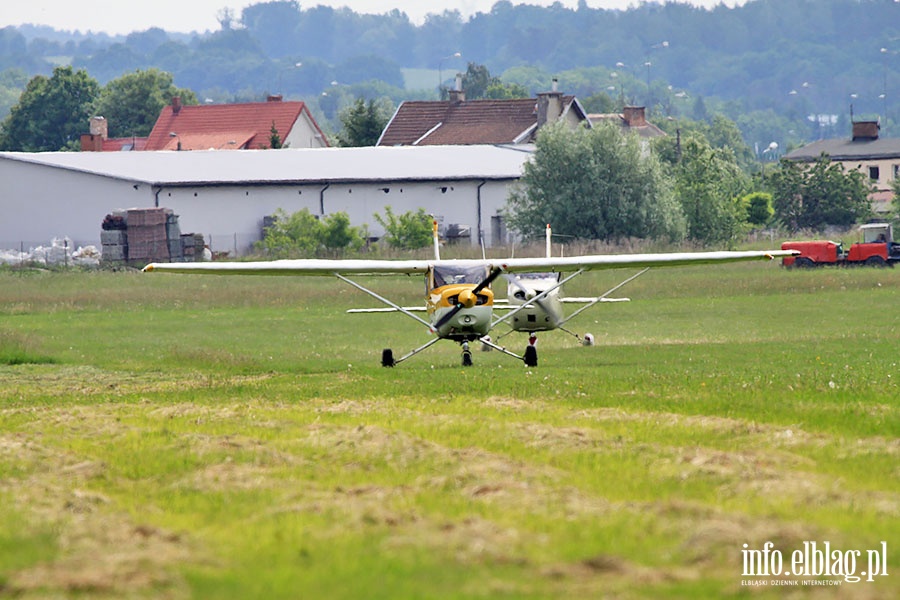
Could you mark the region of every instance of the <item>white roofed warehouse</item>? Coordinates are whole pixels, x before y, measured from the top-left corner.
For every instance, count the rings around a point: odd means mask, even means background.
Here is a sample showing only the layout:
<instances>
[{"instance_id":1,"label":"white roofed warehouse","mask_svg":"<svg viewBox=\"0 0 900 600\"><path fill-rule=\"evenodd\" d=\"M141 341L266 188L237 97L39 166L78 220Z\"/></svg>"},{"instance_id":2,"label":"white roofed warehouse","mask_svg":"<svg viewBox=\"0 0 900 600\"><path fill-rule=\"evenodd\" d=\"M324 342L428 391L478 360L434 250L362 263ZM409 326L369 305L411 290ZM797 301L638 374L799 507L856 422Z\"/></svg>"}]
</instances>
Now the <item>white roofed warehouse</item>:
<instances>
[{"instance_id":1,"label":"white roofed warehouse","mask_svg":"<svg viewBox=\"0 0 900 600\"><path fill-rule=\"evenodd\" d=\"M56 237L68 236L76 245L100 245L101 223L106 215L118 209L164 207L178 215L182 231L202 233L213 251L245 255L261 237L264 218L280 208L290 213L307 208L314 216L346 211L353 225L367 225L370 236L379 237L383 232L373 216L390 206L396 214L421 208L437 217L443 229L456 232L462 242L478 245L480 231L486 247L507 243L501 214L511 186L517 184L532 150L531 146L472 146L384 147L229 151L62 153L0 153L0 248L41 245Z\"/></svg>"}]
</instances>

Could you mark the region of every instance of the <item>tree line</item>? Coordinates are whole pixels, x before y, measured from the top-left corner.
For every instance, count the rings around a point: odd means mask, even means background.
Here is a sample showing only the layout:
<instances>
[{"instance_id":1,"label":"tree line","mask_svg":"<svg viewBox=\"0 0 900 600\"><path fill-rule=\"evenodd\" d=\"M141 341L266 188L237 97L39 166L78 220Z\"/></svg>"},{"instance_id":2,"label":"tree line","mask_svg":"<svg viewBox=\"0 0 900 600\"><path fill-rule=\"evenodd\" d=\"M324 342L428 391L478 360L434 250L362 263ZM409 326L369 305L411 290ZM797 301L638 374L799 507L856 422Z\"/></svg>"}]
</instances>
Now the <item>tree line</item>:
<instances>
[{"instance_id":1,"label":"tree line","mask_svg":"<svg viewBox=\"0 0 900 600\"><path fill-rule=\"evenodd\" d=\"M537 139L534 159L526 163L521 187L510 196L508 215L511 226L527 237L541 235L546 223L553 223L556 230L574 238L618 242L625 238L662 239L675 242L687 240L706 246L733 246L751 229L777 225L789 231L851 225L868 216L871 185L861 171L845 169L823 156L810 168L786 160L759 169L734 123L719 115L709 123L676 119L666 124L673 134L655 139L648 150L636 135L623 135L618 126L607 124L572 129L562 123L542 128ZM0 150L39 151L74 150L91 114L112 115L110 133L114 137L127 130L141 136L148 135L160 111L176 94L189 104L198 102L192 91L176 88L170 74L153 69L130 73L101 86L84 71L58 66L51 77L34 76L0 128ZM310 215L284 215L267 250L287 248L303 252L334 251L355 245L359 234L337 216L321 224ZM390 114L384 107L360 97L341 113L342 128L335 141L344 146L374 145ZM394 215L389 209L380 222L394 240L411 238L428 241L429 221L421 215ZM516 93L493 79L486 68L470 65L462 84L475 94ZM272 148L280 147L278 132L272 130Z\"/></svg>"},{"instance_id":2,"label":"tree line","mask_svg":"<svg viewBox=\"0 0 900 600\"><path fill-rule=\"evenodd\" d=\"M223 11L218 31L185 35L154 28L124 36L62 32L32 27L0 29L0 118L10 103L9 85L21 85L35 74L48 75L59 62L87 71L103 84L126 73L154 68L171 73L177 83L217 102L257 99L270 92L305 98L328 121L357 96L400 100L433 97L452 75L469 63L485 65L506 83L520 85L531 94L547 89L551 76L559 77L561 89L585 99L604 93L618 103L644 104L657 119L671 116L705 120L710 113L723 114L737 123L751 148L776 142L783 149L820 137L833 137L848 133L849 103L854 102L856 114L880 116L887 132L900 121L896 99L900 94L900 4L889 0L752 0L738 7L703 9L680 3L640 3L626 10L594 9L582 0L574 10L558 4L546 7L497 1L490 10L464 19L458 11L435 13L416 26L399 10L375 15L321 6L304 7L294 0L278 0L249 5L239 15ZM410 69L438 71L441 76L410 85Z\"/></svg>"}]
</instances>

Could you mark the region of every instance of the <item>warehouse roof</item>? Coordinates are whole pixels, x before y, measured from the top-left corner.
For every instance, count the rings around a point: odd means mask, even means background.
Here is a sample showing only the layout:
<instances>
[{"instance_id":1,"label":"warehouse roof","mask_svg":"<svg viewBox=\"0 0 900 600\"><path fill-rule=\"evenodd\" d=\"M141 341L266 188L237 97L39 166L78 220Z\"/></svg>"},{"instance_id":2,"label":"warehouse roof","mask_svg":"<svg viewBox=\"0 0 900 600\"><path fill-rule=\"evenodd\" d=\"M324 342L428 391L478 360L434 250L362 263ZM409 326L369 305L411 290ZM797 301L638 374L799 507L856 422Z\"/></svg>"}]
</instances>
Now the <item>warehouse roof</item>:
<instances>
[{"instance_id":1,"label":"warehouse roof","mask_svg":"<svg viewBox=\"0 0 900 600\"><path fill-rule=\"evenodd\" d=\"M0 160L11 160L153 185L180 186L253 184L290 184L351 182L461 180L482 179L495 180L518 179L533 150L531 146L482 146L465 146L325 148L267 150L79 153L65 152L37 153L0 152Z\"/></svg>"}]
</instances>

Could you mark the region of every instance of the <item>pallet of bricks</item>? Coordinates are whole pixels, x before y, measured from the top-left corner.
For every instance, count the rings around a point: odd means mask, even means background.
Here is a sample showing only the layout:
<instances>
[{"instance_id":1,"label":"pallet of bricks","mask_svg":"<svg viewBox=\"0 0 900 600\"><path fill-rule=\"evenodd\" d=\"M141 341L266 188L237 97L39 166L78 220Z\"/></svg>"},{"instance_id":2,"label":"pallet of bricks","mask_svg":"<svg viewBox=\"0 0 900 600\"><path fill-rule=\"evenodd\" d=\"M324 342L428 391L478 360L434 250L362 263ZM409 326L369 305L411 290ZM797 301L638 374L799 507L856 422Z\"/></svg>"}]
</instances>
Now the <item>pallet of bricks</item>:
<instances>
[{"instance_id":1,"label":"pallet of bricks","mask_svg":"<svg viewBox=\"0 0 900 600\"><path fill-rule=\"evenodd\" d=\"M190 237L193 246L194 236L181 236L178 218L170 208L147 208L113 212L103 220L101 236L103 262L109 264L121 263L141 267L150 262L185 261L184 237Z\"/></svg>"},{"instance_id":2,"label":"pallet of bricks","mask_svg":"<svg viewBox=\"0 0 900 600\"><path fill-rule=\"evenodd\" d=\"M167 222L172 210L163 208L153 208L151 209L134 209L128 210L126 220L127 224L128 262L137 266L141 266L150 262L168 262L170 258L167 230Z\"/></svg>"}]
</instances>

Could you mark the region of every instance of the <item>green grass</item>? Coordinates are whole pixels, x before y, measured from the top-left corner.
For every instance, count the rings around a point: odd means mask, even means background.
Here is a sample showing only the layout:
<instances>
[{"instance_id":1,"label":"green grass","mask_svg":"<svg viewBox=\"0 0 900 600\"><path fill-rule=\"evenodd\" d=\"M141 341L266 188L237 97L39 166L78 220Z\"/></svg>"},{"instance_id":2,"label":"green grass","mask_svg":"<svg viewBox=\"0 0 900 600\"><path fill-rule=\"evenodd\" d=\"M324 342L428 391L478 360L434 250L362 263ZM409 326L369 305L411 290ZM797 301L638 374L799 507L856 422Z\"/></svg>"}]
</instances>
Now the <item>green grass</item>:
<instances>
[{"instance_id":1,"label":"green grass","mask_svg":"<svg viewBox=\"0 0 900 600\"><path fill-rule=\"evenodd\" d=\"M367 296L328 278L196 277L130 273L0 272L0 598L625 598L786 597L894 598L900 595L895 559L900 535L898 271L843 269L789 272L770 264L653 270L621 291L634 301L597 307L572 323L573 330L594 333L598 345L586 349L561 332L540 335L540 365L530 369L498 353L475 352L475 367L459 367L459 347L444 341L392 370L378 367L382 347L401 353L424 342L428 332L402 315L345 315L346 308L371 305ZM865 553L887 541L890 577L827 589L749 589L742 585L742 544L758 550L769 540L787 557L807 540ZM366 282L405 305L421 302L419 278L381 277ZM584 275L566 288L573 296L606 290L624 277L622 272ZM518 351L525 341L513 333L503 341Z\"/></svg>"}]
</instances>

